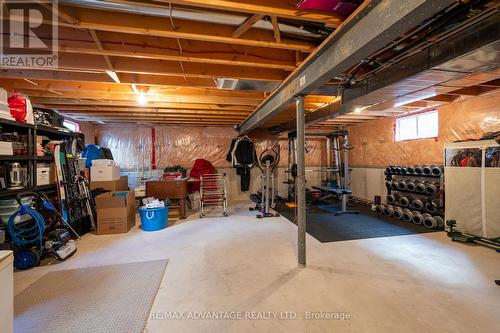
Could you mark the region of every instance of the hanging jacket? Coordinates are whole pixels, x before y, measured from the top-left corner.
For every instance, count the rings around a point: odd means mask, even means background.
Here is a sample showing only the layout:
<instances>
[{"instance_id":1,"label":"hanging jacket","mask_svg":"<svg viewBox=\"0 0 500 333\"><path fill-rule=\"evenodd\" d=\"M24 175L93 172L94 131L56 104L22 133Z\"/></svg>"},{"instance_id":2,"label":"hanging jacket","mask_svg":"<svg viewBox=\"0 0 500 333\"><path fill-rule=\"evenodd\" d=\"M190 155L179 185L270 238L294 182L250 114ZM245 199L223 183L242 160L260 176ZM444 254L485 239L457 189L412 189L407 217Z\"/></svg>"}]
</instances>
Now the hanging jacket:
<instances>
[{"instance_id":1,"label":"hanging jacket","mask_svg":"<svg viewBox=\"0 0 500 333\"><path fill-rule=\"evenodd\" d=\"M253 166L257 159L256 155L255 146L254 142L250 139L246 137L242 138L233 139L228 153L226 157L226 160L231 163L232 166L246 166L253 167Z\"/></svg>"},{"instance_id":2,"label":"hanging jacket","mask_svg":"<svg viewBox=\"0 0 500 333\"><path fill-rule=\"evenodd\" d=\"M253 141L247 137L237 138L232 140L230 148L226 157L226 160L231 163L231 166L237 168L237 173L241 178L240 190L244 192L249 190L250 182L250 170L256 162L257 158L255 149L255 145Z\"/></svg>"}]
</instances>

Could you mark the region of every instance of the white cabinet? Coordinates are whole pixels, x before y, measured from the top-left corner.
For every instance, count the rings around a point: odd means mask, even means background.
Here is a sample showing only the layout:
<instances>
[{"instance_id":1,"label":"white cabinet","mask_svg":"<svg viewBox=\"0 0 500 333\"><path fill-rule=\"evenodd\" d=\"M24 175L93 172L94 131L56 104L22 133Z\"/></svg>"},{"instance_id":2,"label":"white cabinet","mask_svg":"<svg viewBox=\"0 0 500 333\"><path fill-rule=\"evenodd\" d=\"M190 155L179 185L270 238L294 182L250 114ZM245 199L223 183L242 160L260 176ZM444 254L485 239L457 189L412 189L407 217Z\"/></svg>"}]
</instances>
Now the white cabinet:
<instances>
[{"instance_id":1,"label":"white cabinet","mask_svg":"<svg viewBox=\"0 0 500 333\"><path fill-rule=\"evenodd\" d=\"M479 141L450 143L445 145L445 199L446 205L445 220L456 220L456 229L462 233L491 239L500 237L500 166L498 160L500 152L500 145L493 140L483 140Z\"/></svg>"},{"instance_id":2,"label":"white cabinet","mask_svg":"<svg viewBox=\"0 0 500 333\"><path fill-rule=\"evenodd\" d=\"M13 333L13 258L12 251L0 251L0 293L1 297L0 302L0 331L7 333Z\"/></svg>"}]
</instances>

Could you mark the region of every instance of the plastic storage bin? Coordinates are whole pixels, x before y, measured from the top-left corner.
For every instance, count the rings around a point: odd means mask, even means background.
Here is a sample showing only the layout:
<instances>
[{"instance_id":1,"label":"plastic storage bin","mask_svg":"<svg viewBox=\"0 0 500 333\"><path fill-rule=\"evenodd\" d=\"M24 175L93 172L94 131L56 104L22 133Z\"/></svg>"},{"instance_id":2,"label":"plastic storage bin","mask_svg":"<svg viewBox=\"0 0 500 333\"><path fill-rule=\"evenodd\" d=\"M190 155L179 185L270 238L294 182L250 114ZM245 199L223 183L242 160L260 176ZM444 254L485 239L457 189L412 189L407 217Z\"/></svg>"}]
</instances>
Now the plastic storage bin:
<instances>
[{"instance_id":1,"label":"plastic storage bin","mask_svg":"<svg viewBox=\"0 0 500 333\"><path fill-rule=\"evenodd\" d=\"M141 207L140 212L142 227L143 231L155 231L163 229L168 226L168 207L150 208Z\"/></svg>"}]
</instances>

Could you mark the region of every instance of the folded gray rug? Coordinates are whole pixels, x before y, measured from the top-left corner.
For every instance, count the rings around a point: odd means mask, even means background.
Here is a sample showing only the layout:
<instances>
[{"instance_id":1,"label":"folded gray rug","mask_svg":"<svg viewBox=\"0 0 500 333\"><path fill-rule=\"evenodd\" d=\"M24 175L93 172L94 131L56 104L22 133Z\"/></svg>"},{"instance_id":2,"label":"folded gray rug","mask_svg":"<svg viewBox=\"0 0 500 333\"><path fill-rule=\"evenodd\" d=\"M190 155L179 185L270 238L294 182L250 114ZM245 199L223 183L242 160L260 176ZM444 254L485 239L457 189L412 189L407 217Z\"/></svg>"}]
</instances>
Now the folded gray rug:
<instances>
[{"instance_id":1,"label":"folded gray rug","mask_svg":"<svg viewBox=\"0 0 500 333\"><path fill-rule=\"evenodd\" d=\"M23 333L34 332L87 332L97 333L102 332L143 332L152 306L169 260L152 261L57 271L47 273L15 297L14 303L15 311L15 318L14 322L15 332Z\"/></svg>"}]
</instances>

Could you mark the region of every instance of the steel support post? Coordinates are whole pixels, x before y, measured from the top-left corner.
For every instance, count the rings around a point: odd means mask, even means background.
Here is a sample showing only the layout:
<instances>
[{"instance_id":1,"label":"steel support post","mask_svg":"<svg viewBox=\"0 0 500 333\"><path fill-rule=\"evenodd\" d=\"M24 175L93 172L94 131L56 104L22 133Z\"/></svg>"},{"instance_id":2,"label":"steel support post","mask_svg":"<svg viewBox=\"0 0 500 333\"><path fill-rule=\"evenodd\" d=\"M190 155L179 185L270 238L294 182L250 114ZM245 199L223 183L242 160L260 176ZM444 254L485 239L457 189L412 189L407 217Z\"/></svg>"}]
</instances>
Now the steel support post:
<instances>
[{"instance_id":1,"label":"steel support post","mask_svg":"<svg viewBox=\"0 0 500 333\"><path fill-rule=\"evenodd\" d=\"M296 101L296 114L297 126L296 130L297 134L296 143L296 160L297 166L296 189L297 213L298 239L298 265L304 267L306 264L306 203L305 180L305 125L304 102L304 96L299 96Z\"/></svg>"}]
</instances>

